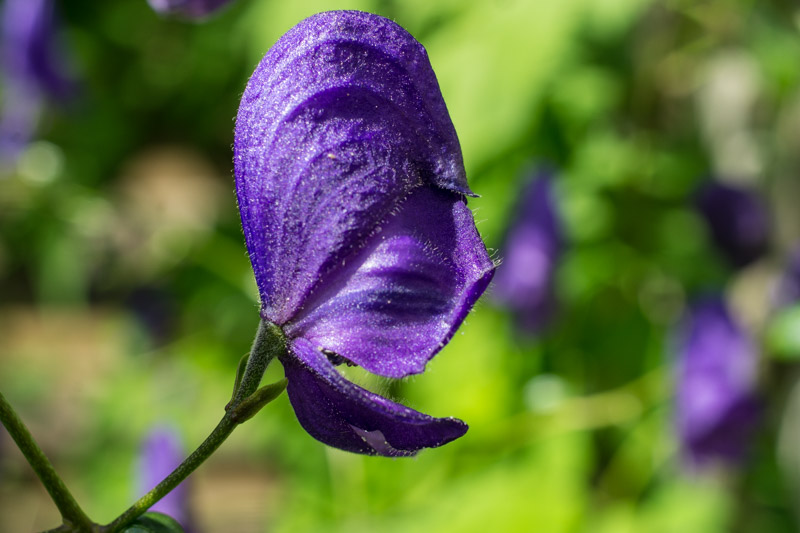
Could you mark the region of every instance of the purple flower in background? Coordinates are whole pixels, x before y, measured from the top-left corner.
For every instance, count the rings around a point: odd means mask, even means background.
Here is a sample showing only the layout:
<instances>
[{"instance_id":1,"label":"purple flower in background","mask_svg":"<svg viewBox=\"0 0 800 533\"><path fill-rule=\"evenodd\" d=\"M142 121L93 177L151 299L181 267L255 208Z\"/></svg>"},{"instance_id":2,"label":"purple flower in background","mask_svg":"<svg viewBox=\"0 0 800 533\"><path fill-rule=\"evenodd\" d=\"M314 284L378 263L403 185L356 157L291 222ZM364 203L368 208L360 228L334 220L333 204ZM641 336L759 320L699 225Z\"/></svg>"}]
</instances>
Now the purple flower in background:
<instances>
[{"instance_id":1,"label":"purple flower in background","mask_svg":"<svg viewBox=\"0 0 800 533\"><path fill-rule=\"evenodd\" d=\"M699 189L696 200L696 205L708 224L712 239L717 247L735 267L743 267L761 257L767 250L769 243L769 234L770 224L768 212L760 197L753 191L743 188L717 182L708 182Z\"/></svg>"},{"instance_id":2,"label":"purple flower in background","mask_svg":"<svg viewBox=\"0 0 800 533\"><path fill-rule=\"evenodd\" d=\"M32 137L45 99L65 100L75 88L73 82L65 73L56 33L57 25L53 0L6 0L2 7L2 55L3 93L2 119L0 123L0 160L13 159Z\"/></svg>"},{"instance_id":3,"label":"purple flower in background","mask_svg":"<svg viewBox=\"0 0 800 533\"><path fill-rule=\"evenodd\" d=\"M393 379L423 372L427 362L447 343L491 279L494 269L463 196L472 194L466 182L460 146L424 48L400 26L380 16L354 11L335 11L312 16L291 29L267 53L247 85L237 117L235 147L236 186L246 242L261 297L261 317L282 327L290 352L282 360L288 380L288 394L300 423L316 440L352 452L390 456L411 455L422 448L440 446L465 434L467 425L454 418L433 418L364 390L343 378L334 366L344 362Z\"/></svg>"},{"instance_id":4,"label":"purple flower in background","mask_svg":"<svg viewBox=\"0 0 800 533\"><path fill-rule=\"evenodd\" d=\"M188 18L202 18L207 16L231 2L231 0L147 0L154 11L165 15L180 16Z\"/></svg>"},{"instance_id":5,"label":"purple flower in background","mask_svg":"<svg viewBox=\"0 0 800 533\"><path fill-rule=\"evenodd\" d=\"M149 433L142 445L137 466L137 494L142 494L148 492L180 465L185 456L181 440L175 431L167 427L157 427ZM173 490L152 506L150 510L163 513L175 519L185 528L189 526L190 518L187 481L184 481Z\"/></svg>"},{"instance_id":6,"label":"purple flower in background","mask_svg":"<svg viewBox=\"0 0 800 533\"><path fill-rule=\"evenodd\" d=\"M721 298L714 297L702 300L693 305L680 333L680 344L677 365L677 427L684 454L693 466L702 466L714 460L726 461L730 463L742 460L750 442L750 437L760 417L760 407L756 392L758 358L756 350L748 336L730 314Z\"/></svg>"},{"instance_id":7,"label":"purple flower in background","mask_svg":"<svg viewBox=\"0 0 800 533\"><path fill-rule=\"evenodd\" d=\"M507 232L502 252L504 256L493 284L493 297L495 301L511 310L520 329L530 333L536 333L547 323L555 307L554 294L554 281L555 269L563 249L563 234L553 194L553 181L550 173L541 173L528 183L521 195L512 221Z\"/></svg>"}]
</instances>

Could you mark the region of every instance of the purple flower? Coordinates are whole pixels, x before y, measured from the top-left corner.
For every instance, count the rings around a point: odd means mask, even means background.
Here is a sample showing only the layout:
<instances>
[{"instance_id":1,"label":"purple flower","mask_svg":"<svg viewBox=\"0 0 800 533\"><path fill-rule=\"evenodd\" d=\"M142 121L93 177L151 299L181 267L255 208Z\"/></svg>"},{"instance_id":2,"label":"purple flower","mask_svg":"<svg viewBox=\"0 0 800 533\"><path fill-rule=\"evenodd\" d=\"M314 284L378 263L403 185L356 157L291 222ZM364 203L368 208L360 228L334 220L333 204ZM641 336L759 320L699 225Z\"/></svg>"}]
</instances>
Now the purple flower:
<instances>
[{"instance_id":1,"label":"purple flower","mask_svg":"<svg viewBox=\"0 0 800 533\"><path fill-rule=\"evenodd\" d=\"M503 249L504 258L493 284L493 299L513 311L520 330L531 333L538 332L548 321L555 307L554 294L554 281L555 269L563 249L563 233L552 191L552 178L549 173L541 173L530 182L521 194L514 218L508 230Z\"/></svg>"},{"instance_id":2,"label":"purple flower","mask_svg":"<svg viewBox=\"0 0 800 533\"><path fill-rule=\"evenodd\" d=\"M149 433L142 445L137 466L137 494L148 492L179 466L185 458L184 451L179 437L175 431L168 427L157 427ZM150 510L163 513L173 518L186 528L189 524L190 518L187 481L184 481L168 494L152 506Z\"/></svg>"},{"instance_id":3,"label":"purple flower","mask_svg":"<svg viewBox=\"0 0 800 533\"><path fill-rule=\"evenodd\" d=\"M730 314L719 297L703 299L693 305L680 334L680 349L677 364L677 426L685 457L695 466L702 466L714 460L719 460L731 463L742 460L748 447L751 434L759 419L760 407L756 392L758 357L752 342Z\"/></svg>"},{"instance_id":4,"label":"purple flower","mask_svg":"<svg viewBox=\"0 0 800 533\"><path fill-rule=\"evenodd\" d=\"M702 186L697 194L696 205L708 224L712 239L717 247L735 267L743 267L761 257L768 250L770 222L767 209L757 194L750 190L716 182L709 182Z\"/></svg>"},{"instance_id":5,"label":"purple flower","mask_svg":"<svg viewBox=\"0 0 800 533\"><path fill-rule=\"evenodd\" d=\"M147 0L153 10L162 14L196 19L206 17L232 1L230 0Z\"/></svg>"},{"instance_id":6,"label":"purple flower","mask_svg":"<svg viewBox=\"0 0 800 533\"><path fill-rule=\"evenodd\" d=\"M57 23L53 0L6 0L2 7L2 56L3 82L3 110L0 125L0 159L14 158L30 140L34 133L43 102L47 98L63 100L69 96L75 86L64 71L64 62L59 52L59 44L56 38Z\"/></svg>"},{"instance_id":7,"label":"purple flower","mask_svg":"<svg viewBox=\"0 0 800 533\"><path fill-rule=\"evenodd\" d=\"M423 372L427 362L448 342L490 280L495 269L478 234L464 196L472 194L467 185L459 143L424 48L402 28L388 19L358 11L335 11L312 16L291 29L267 53L247 85L237 117L235 147L236 186L246 242L261 297L261 317L282 327L290 350L282 360L288 380L288 395L302 426L316 439L341 449L364 454L411 455L422 448L440 446L466 433L467 425L453 418L432 418L364 390L343 378L333 366L345 362L393 379Z\"/></svg>"}]
</instances>

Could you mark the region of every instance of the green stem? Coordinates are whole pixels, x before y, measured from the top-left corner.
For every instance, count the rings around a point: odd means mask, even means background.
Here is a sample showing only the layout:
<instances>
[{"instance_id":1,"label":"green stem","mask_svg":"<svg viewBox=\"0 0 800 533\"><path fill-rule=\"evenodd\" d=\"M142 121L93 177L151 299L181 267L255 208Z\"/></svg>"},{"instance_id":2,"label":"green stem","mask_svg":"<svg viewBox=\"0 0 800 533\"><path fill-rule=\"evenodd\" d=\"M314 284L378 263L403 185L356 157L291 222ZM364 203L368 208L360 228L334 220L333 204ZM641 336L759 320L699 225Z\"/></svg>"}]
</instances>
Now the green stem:
<instances>
[{"instance_id":1,"label":"green stem","mask_svg":"<svg viewBox=\"0 0 800 533\"><path fill-rule=\"evenodd\" d=\"M285 353L287 349L285 337L280 327L268 321L262 321L259 326L244 373L229 405L226 410L232 409L257 390L267 367L273 359Z\"/></svg>"},{"instance_id":2,"label":"green stem","mask_svg":"<svg viewBox=\"0 0 800 533\"><path fill-rule=\"evenodd\" d=\"M153 489L142 497L114 521L101 528L102 533L116 533L145 512L173 489L205 461L227 438L239 423L239 417L236 408L246 399L257 390L265 371L272 360L286 351L285 337L279 327L267 321L261 321L244 373L231 401L226 408L226 413L213 431L197 449L178 467Z\"/></svg>"},{"instance_id":3,"label":"green stem","mask_svg":"<svg viewBox=\"0 0 800 533\"><path fill-rule=\"evenodd\" d=\"M7 430L41 481L60 512L67 529L90 532L95 530L95 525L82 510L62 480L58 475L50 462L33 438L26 426L2 394L0 392L0 421Z\"/></svg>"},{"instance_id":4,"label":"green stem","mask_svg":"<svg viewBox=\"0 0 800 533\"><path fill-rule=\"evenodd\" d=\"M233 421L227 412L217 426L201 445L179 466L153 489L142 497L121 515L101 530L105 533L113 533L119 531L146 511L172 490L198 467L223 443L236 427L237 423Z\"/></svg>"}]
</instances>

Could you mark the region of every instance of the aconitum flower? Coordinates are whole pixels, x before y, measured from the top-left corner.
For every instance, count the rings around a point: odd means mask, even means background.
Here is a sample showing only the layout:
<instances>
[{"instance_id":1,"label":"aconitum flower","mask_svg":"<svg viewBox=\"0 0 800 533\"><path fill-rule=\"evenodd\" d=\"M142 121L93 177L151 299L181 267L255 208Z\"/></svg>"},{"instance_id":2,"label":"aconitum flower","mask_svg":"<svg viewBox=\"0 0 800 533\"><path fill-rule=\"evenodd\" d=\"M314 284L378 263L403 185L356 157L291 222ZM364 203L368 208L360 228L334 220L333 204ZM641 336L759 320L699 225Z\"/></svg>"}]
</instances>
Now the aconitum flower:
<instances>
[{"instance_id":1,"label":"aconitum flower","mask_svg":"<svg viewBox=\"0 0 800 533\"><path fill-rule=\"evenodd\" d=\"M57 37L57 25L54 2L50 0L5 0L2 9L2 72L3 94L2 119L0 123L0 159L13 159L31 139L36 128L42 105L47 98L64 101L74 89L74 82L66 75Z\"/></svg>"},{"instance_id":2,"label":"aconitum flower","mask_svg":"<svg viewBox=\"0 0 800 533\"><path fill-rule=\"evenodd\" d=\"M697 207L707 222L713 242L725 257L736 267L743 267L764 255L768 249L770 224L768 211L760 198L753 190L717 182L708 182L699 189L696 200Z\"/></svg>"},{"instance_id":3,"label":"aconitum flower","mask_svg":"<svg viewBox=\"0 0 800 533\"><path fill-rule=\"evenodd\" d=\"M153 429L147 436L142 445L136 469L137 486L137 494L147 493L177 468L186 457L178 434L172 428L161 426ZM177 521L185 528L189 526L190 518L187 481L184 481L150 508L150 510L164 513Z\"/></svg>"},{"instance_id":4,"label":"aconitum flower","mask_svg":"<svg viewBox=\"0 0 800 533\"><path fill-rule=\"evenodd\" d=\"M495 301L511 310L519 327L523 332L536 333L548 322L555 307L554 292L554 279L556 267L563 249L563 233L553 192L552 179L549 173L541 173L528 183L520 196L501 251L503 258L494 281L492 295Z\"/></svg>"},{"instance_id":5,"label":"aconitum flower","mask_svg":"<svg viewBox=\"0 0 800 533\"><path fill-rule=\"evenodd\" d=\"M715 460L732 463L742 460L750 443L750 437L759 418L760 410L756 392L758 358L755 347L745 332L730 314L721 298L714 297L702 300L693 305L681 331L679 353L677 364L677 423L679 436L686 459L694 466L702 466Z\"/></svg>"},{"instance_id":6,"label":"aconitum flower","mask_svg":"<svg viewBox=\"0 0 800 533\"><path fill-rule=\"evenodd\" d=\"M230 0L147 0L154 11L162 14L196 19L206 17L232 1Z\"/></svg>"},{"instance_id":7,"label":"aconitum flower","mask_svg":"<svg viewBox=\"0 0 800 533\"><path fill-rule=\"evenodd\" d=\"M260 293L262 319L279 325L286 335L289 351L282 359L288 381L287 393L302 426L316 439L346 451L390 456L410 455L423 448L439 446L463 435L468 427L458 419L429 417L349 383L334 367L339 364L358 365L381 376L400 378L423 371L428 361L447 343L492 278L494 267L476 229L464 195L473 195L466 181L459 143L424 47L402 28L384 17L356 11L334 11L311 16L290 30L268 52L247 84L236 121L235 166L237 193L247 247Z\"/></svg>"}]
</instances>

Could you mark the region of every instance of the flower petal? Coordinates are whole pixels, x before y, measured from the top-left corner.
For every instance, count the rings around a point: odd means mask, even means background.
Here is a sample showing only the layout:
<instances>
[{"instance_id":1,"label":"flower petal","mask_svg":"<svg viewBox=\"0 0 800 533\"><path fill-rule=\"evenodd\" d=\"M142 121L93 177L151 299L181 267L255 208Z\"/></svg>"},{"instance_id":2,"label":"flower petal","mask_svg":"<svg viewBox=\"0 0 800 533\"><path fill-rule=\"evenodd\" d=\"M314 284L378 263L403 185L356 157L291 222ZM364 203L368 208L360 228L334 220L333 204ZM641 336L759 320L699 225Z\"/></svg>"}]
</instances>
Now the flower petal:
<instances>
[{"instance_id":1,"label":"flower petal","mask_svg":"<svg viewBox=\"0 0 800 533\"><path fill-rule=\"evenodd\" d=\"M343 450L370 455L395 456L409 456L424 448L438 447L464 435L469 426L456 418L434 418L391 401L353 384L340 375L327 358L306 339L297 339L291 343L291 354L282 360L288 382L287 392L300 424L312 436L323 443Z\"/></svg>"},{"instance_id":2,"label":"flower petal","mask_svg":"<svg viewBox=\"0 0 800 533\"><path fill-rule=\"evenodd\" d=\"M715 181L708 181L698 190L696 200L697 207L707 223L713 242L723 255L736 267L744 267L765 255L769 248L770 230L770 215L762 199L754 190Z\"/></svg>"},{"instance_id":3,"label":"flower petal","mask_svg":"<svg viewBox=\"0 0 800 533\"><path fill-rule=\"evenodd\" d=\"M1 20L2 28L1 47L4 84L28 93L28 97L41 98L45 96L64 101L75 91L75 83L66 72L62 44L59 38L59 19L56 12L56 6L54 0L6 0L2 7Z\"/></svg>"},{"instance_id":4,"label":"flower petal","mask_svg":"<svg viewBox=\"0 0 800 533\"><path fill-rule=\"evenodd\" d=\"M709 297L693 303L688 319L682 326L679 356L677 363L677 383L676 412L678 432L686 456L698 465L717 458L735 463L743 457L750 443L750 438L760 418L760 404L756 390L758 366L758 353L749 336L730 313L721 297Z\"/></svg>"},{"instance_id":5,"label":"flower petal","mask_svg":"<svg viewBox=\"0 0 800 533\"><path fill-rule=\"evenodd\" d=\"M143 493L152 489L180 465L186 456L179 434L169 426L160 426L150 431L143 443L141 448L137 471L138 484L137 493ZM184 526L188 526L190 521L189 502L189 488L190 480L182 482L169 493L150 508L151 511L156 511L169 515Z\"/></svg>"},{"instance_id":6,"label":"flower petal","mask_svg":"<svg viewBox=\"0 0 800 533\"><path fill-rule=\"evenodd\" d=\"M424 371L427 361L445 345L490 281L494 268L472 220L472 213L461 198L451 193L422 186L413 192L400 207L399 211L374 234L361 252L348 259L347 264L324 279L325 283L308 299L304 308L284 329L291 338L302 337L376 374L397 378Z\"/></svg>"},{"instance_id":7,"label":"flower petal","mask_svg":"<svg viewBox=\"0 0 800 533\"><path fill-rule=\"evenodd\" d=\"M541 173L525 187L520 195L514 218L509 227L502 252L504 256L494 281L492 295L493 299L513 312L518 326L525 333L537 333L547 324L555 308L554 283L556 268L563 250L563 232L553 190L553 179L549 173Z\"/></svg>"},{"instance_id":8,"label":"flower petal","mask_svg":"<svg viewBox=\"0 0 800 533\"><path fill-rule=\"evenodd\" d=\"M376 225L385 220L411 190L425 183L469 195L459 144L424 48L402 28L381 16L352 11L320 13L298 24L273 46L256 69L244 93L237 118L234 156L238 198L247 245L262 299L262 317L282 325L293 317L322 274L361 247Z\"/></svg>"},{"instance_id":9,"label":"flower petal","mask_svg":"<svg viewBox=\"0 0 800 533\"><path fill-rule=\"evenodd\" d=\"M14 162L34 136L44 104L48 98L61 103L67 102L76 91L76 83L68 74L65 67L64 48L59 38L59 21L54 0L6 0L0 9L0 76L3 80L0 126L0 166L7 166Z\"/></svg>"}]
</instances>

